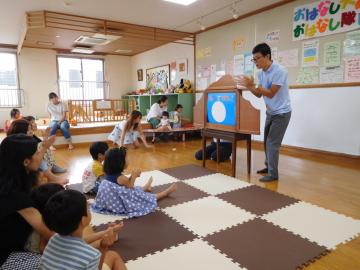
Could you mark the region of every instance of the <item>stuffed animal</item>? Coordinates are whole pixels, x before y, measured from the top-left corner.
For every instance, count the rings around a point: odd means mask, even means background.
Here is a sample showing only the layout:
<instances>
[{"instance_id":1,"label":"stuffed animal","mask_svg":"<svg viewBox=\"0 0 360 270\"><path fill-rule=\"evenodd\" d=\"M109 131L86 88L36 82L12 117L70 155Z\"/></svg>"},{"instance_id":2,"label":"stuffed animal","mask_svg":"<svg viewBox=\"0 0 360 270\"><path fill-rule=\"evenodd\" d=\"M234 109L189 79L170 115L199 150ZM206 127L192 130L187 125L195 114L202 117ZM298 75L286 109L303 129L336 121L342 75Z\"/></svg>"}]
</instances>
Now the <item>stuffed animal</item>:
<instances>
[{"instance_id":1,"label":"stuffed animal","mask_svg":"<svg viewBox=\"0 0 360 270\"><path fill-rule=\"evenodd\" d=\"M192 93L193 91L190 80L186 80L184 83L184 88L183 88L185 93Z\"/></svg>"}]
</instances>

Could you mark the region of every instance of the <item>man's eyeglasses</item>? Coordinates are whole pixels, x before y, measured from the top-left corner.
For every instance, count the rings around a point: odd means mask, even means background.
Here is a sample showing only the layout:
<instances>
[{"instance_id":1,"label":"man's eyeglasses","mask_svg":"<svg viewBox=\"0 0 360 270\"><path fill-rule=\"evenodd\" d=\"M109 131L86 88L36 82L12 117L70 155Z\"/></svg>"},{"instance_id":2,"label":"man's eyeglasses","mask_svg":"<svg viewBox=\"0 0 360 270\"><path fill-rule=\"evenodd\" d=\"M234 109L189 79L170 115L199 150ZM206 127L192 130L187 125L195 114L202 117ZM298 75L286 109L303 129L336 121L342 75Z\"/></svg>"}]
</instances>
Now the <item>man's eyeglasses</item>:
<instances>
[{"instance_id":1,"label":"man's eyeglasses","mask_svg":"<svg viewBox=\"0 0 360 270\"><path fill-rule=\"evenodd\" d=\"M263 57L264 56L260 56L256 58L252 58L251 61L254 63L256 63L259 59Z\"/></svg>"}]
</instances>

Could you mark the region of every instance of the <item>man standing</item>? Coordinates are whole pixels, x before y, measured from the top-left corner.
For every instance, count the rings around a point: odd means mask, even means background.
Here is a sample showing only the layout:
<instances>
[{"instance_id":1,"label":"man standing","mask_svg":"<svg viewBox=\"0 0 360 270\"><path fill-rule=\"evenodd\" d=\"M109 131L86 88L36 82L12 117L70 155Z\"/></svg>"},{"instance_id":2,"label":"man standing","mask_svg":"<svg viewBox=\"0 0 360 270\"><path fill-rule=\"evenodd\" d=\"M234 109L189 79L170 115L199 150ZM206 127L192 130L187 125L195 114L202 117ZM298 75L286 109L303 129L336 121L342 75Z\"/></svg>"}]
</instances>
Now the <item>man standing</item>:
<instances>
[{"instance_id":1,"label":"man standing","mask_svg":"<svg viewBox=\"0 0 360 270\"><path fill-rule=\"evenodd\" d=\"M52 92L49 95L49 102L47 108L47 110L50 115L51 119L50 128L51 128L50 135L51 136L56 134L57 129L61 130L68 144L69 150L71 150L75 147L72 144L72 142L71 135L69 131L70 127L69 123L67 119L67 114L68 110L66 104L59 100L59 98L56 93ZM51 150L56 150L52 145Z\"/></svg>"},{"instance_id":2,"label":"man standing","mask_svg":"<svg viewBox=\"0 0 360 270\"><path fill-rule=\"evenodd\" d=\"M265 168L256 172L260 174L266 174L259 180L265 182L276 181L279 177L278 171L279 151L286 130L291 117L291 108L288 85L288 74L284 67L274 62L271 58L271 48L265 43L260 43L254 47L252 52L253 56L252 62L253 61L258 69L261 69L258 74L259 83L255 85L253 77L242 76L235 78L239 84L250 90L253 94L259 98L263 96L266 106L266 119L264 131L265 164Z\"/></svg>"}]
</instances>

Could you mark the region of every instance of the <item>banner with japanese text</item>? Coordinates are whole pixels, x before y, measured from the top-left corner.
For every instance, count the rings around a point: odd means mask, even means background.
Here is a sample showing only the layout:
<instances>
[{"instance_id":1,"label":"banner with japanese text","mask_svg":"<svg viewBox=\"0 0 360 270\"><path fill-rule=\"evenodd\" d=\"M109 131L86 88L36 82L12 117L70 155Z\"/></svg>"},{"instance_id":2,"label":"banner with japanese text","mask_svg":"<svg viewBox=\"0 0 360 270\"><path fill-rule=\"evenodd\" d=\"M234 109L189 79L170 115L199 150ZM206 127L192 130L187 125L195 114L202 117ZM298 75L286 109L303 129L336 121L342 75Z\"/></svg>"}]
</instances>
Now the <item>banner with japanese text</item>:
<instances>
[{"instance_id":1,"label":"banner with japanese text","mask_svg":"<svg viewBox=\"0 0 360 270\"><path fill-rule=\"evenodd\" d=\"M360 26L360 0L322 0L310 4L299 6L294 8L293 25L293 40L300 40L318 37L358 29Z\"/></svg>"}]
</instances>

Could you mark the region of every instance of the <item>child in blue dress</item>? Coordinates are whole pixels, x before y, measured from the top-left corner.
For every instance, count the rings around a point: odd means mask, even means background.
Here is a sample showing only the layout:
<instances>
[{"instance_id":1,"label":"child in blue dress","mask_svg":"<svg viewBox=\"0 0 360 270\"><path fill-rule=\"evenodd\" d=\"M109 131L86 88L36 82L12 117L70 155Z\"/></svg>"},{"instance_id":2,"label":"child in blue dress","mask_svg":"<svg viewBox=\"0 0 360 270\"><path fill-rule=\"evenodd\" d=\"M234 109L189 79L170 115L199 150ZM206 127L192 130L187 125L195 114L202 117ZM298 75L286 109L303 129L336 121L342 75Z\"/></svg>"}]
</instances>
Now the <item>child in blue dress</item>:
<instances>
[{"instance_id":1,"label":"child in blue dress","mask_svg":"<svg viewBox=\"0 0 360 270\"><path fill-rule=\"evenodd\" d=\"M153 212L157 207L157 201L168 196L176 190L176 184L173 184L163 191L156 194L151 193L152 176L147 182L144 187L134 187L135 181L140 175L142 173L138 170L133 171L129 178L122 174L127 165L126 156L126 148L121 147L108 150L105 155L104 168L105 176L99 187L99 189L92 208L96 212L106 214L126 215L132 217L142 216Z\"/></svg>"}]
</instances>

